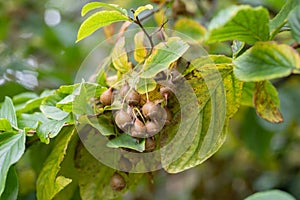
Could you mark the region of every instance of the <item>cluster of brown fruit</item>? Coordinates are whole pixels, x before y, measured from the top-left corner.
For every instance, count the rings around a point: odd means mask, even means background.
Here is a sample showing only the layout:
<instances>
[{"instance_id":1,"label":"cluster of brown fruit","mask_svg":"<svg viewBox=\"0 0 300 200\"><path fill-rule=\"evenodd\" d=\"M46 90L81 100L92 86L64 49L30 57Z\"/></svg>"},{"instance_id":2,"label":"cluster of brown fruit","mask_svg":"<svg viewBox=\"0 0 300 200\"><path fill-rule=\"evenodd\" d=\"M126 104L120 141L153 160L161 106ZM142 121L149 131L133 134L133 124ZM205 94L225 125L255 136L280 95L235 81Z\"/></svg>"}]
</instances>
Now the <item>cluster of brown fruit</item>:
<instances>
[{"instance_id":1,"label":"cluster of brown fruit","mask_svg":"<svg viewBox=\"0 0 300 200\"><path fill-rule=\"evenodd\" d=\"M151 152L156 148L156 144L154 136L166 125L170 124L172 119L172 115L166 106L162 106L161 103L168 99L171 92L171 88L164 86L160 86L159 91L162 97L159 103L143 98L144 96L138 93L135 89L131 88L127 82L118 90L111 87L106 90L100 97L100 102L105 106L113 105L115 101L121 102L122 106L114 112L114 121L117 126L121 131L131 135L133 137L138 139L141 138L146 138L145 147L145 152ZM127 185L124 179L119 173L115 173L111 178L110 183L111 188L116 191L120 191ZM131 163L126 163L127 165L131 165ZM126 165L126 170L128 167Z\"/></svg>"},{"instance_id":2,"label":"cluster of brown fruit","mask_svg":"<svg viewBox=\"0 0 300 200\"><path fill-rule=\"evenodd\" d=\"M100 102L105 106L112 105L115 100L122 102L122 108L114 112L114 120L119 129L135 138L146 138L146 151L154 150L153 139L151 141L151 138L160 131L163 127L171 122L172 117L170 112L167 107L163 107L160 103L153 102L148 99L146 100L142 98L142 95L132 88L128 85L130 84L126 83L118 90L111 88L107 89L100 97ZM160 86L159 90L163 98L167 99L171 91L168 87L164 86Z\"/></svg>"}]
</instances>

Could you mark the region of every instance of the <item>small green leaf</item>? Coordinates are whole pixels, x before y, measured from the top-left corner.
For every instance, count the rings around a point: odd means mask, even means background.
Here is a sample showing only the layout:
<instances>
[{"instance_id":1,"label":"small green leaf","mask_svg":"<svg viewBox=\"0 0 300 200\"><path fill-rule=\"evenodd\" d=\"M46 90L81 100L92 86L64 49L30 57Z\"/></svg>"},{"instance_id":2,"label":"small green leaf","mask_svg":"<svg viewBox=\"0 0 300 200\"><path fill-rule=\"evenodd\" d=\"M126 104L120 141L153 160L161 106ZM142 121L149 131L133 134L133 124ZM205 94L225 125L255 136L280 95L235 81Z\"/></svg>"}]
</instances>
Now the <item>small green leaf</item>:
<instances>
[{"instance_id":1,"label":"small green leaf","mask_svg":"<svg viewBox=\"0 0 300 200\"><path fill-rule=\"evenodd\" d=\"M27 113L35 111L39 109L40 105L41 105L43 100L54 93L54 90L50 91L45 90L40 96L41 97L37 97L25 102L24 104L19 105L18 104L16 108L17 114L23 113Z\"/></svg>"},{"instance_id":2,"label":"small green leaf","mask_svg":"<svg viewBox=\"0 0 300 200\"><path fill-rule=\"evenodd\" d=\"M67 117L61 120L53 120L49 119L49 120L38 125L37 130L36 128L37 135L40 139L42 143L43 142L47 144L50 142L50 138L54 138L62 129L66 123L70 121L70 119L71 118Z\"/></svg>"},{"instance_id":3,"label":"small green leaf","mask_svg":"<svg viewBox=\"0 0 300 200\"><path fill-rule=\"evenodd\" d=\"M16 112L12 101L9 97L5 97L5 100L0 110L0 118L6 118L10 123L12 127L16 128L18 127L17 122Z\"/></svg>"},{"instance_id":4,"label":"small green leaf","mask_svg":"<svg viewBox=\"0 0 300 200\"><path fill-rule=\"evenodd\" d=\"M141 32L143 31L139 32L135 35L134 40L135 47L134 52L134 57L136 61L140 63L144 61L144 60L147 55L147 50L144 44L144 36L145 36L143 32Z\"/></svg>"},{"instance_id":5,"label":"small green leaf","mask_svg":"<svg viewBox=\"0 0 300 200\"><path fill-rule=\"evenodd\" d=\"M208 42L218 42L230 40L239 40L251 44L253 44L258 41L267 41L269 38L269 15L267 10L262 7L258 7L254 8L247 5L243 5L239 6L233 6L220 12L211 22L208 28L208 32L206 40Z\"/></svg>"},{"instance_id":6,"label":"small green leaf","mask_svg":"<svg viewBox=\"0 0 300 200\"><path fill-rule=\"evenodd\" d=\"M235 60L233 63L235 64L234 72L238 79L244 81L255 81L253 82L283 77L287 76L292 73L300 73L300 57L298 53L294 49L289 46L285 44L278 44L274 42L257 42L253 47L249 49Z\"/></svg>"},{"instance_id":7,"label":"small green leaf","mask_svg":"<svg viewBox=\"0 0 300 200\"><path fill-rule=\"evenodd\" d=\"M135 18L142 12L146 10L152 10L153 8L154 7L150 4L146 4L148 5L138 7L135 11L134 14L134 18Z\"/></svg>"},{"instance_id":8,"label":"small green leaf","mask_svg":"<svg viewBox=\"0 0 300 200\"><path fill-rule=\"evenodd\" d=\"M109 8L120 12L121 14L126 15L127 15L127 11L126 10L122 8L117 5L113 4L108 4L101 2L92 2L85 4L81 11L81 16L84 16L85 15L92 10L103 7Z\"/></svg>"},{"instance_id":9,"label":"small green leaf","mask_svg":"<svg viewBox=\"0 0 300 200\"><path fill-rule=\"evenodd\" d=\"M254 99L254 105L259 116L268 121L274 123L278 123L283 122L283 118L281 112L280 114L279 108L280 104L277 91L275 87L268 81L264 81L262 82L258 82L255 84Z\"/></svg>"},{"instance_id":10,"label":"small green leaf","mask_svg":"<svg viewBox=\"0 0 300 200\"><path fill-rule=\"evenodd\" d=\"M289 16L289 17L288 21L291 28L291 31L294 38L299 44L300 42L300 6L297 6L291 13ZM295 1L297 0L293 0Z\"/></svg>"},{"instance_id":11,"label":"small green leaf","mask_svg":"<svg viewBox=\"0 0 300 200\"><path fill-rule=\"evenodd\" d=\"M96 118L97 117L90 117L90 119L87 115L83 115L79 117L78 122L81 124L88 124L97 129L102 135L106 136L115 135L114 127L113 124L111 116L101 115Z\"/></svg>"},{"instance_id":12,"label":"small green leaf","mask_svg":"<svg viewBox=\"0 0 300 200\"><path fill-rule=\"evenodd\" d=\"M110 140L107 144L107 147L116 148L121 148L121 147L135 150L141 152L143 152L145 149L145 141L144 139L139 142L138 141L138 140L129 135L125 133L123 133L123 134L115 138Z\"/></svg>"},{"instance_id":13,"label":"small green leaf","mask_svg":"<svg viewBox=\"0 0 300 200\"><path fill-rule=\"evenodd\" d=\"M11 166L8 172L7 177L6 183L5 185L5 189L2 194L1 196L0 194L0 200L12 200L17 199L19 188L19 186L18 177L14 166Z\"/></svg>"},{"instance_id":14,"label":"small green leaf","mask_svg":"<svg viewBox=\"0 0 300 200\"><path fill-rule=\"evenodd\" d=\"M13 102L14 104L18 104L26 102L32 99L38 98L38 95L36 93L30 92L26 92L19 94L13 97Z\"/></svg>"},{"instance_id":15,"label":"small green leaf","mask_svg":"<svg viewBox=\"0 0 300 200\"><path fill-rule=\"evenodd\" d=\"M188 42L193 42L193 40L198 41L198 42L203 40L206 32L206 28L196 21L192 19L188 18L179 18L181 19L177 20L174 26L174 30L179 32L180 34L184 34L192 38L192 40L188 40ZM176 31L175 34L176 36Z\"/></svg>"},{"instance_id":16,"label":"small green leaf","mask_svg":"<svg viewBox=\"0 0 300 200\"><path fill-rule=\"evenodd\" d=\"M85 20L81 25L78 32L76 42L78 42L83 39L87 37L93 33L100 28L107 25L111 24L115 22L122 21L129 21L128 17L121 13L117 11L101 11L92 15Z\"/></svg>"},{"instance_id":17,"label":"small green leaf","mask_svg":"<svg viewBox=\"0 0 300 200\"><path fill-rule=\"evenodd\" d=\"M10 167L20 159L23 154L25 150L25 133L23 132L17 133L9 132L5 132L0 134L0 167L1 165L0 172L0 197L4 190L8 172Z\"/></svg>"},{"instance_id":18,"label":"small green leaf","mask_svg":"<svg viewBox=\"0 0 300 200\"><path fill-rule=\"evenodd\" d=\"M56 103L56 107L66 112L72 112L73 107L72 107L75 97L73 94L70 94L60 101Z\"/></svg>"},{"instance_id":19,"label":"small green leaf","mask_svg":"<svg viewBox=\"0 0 300 200\"><path fill-rule=\"evenodd\" d=\"M167 42L162 42L155 46L152 53L145 61L144 66L144 70L141 75L141 77L146 78L151 78L155 76L156 74L169 68L170 64L175 61L179 58L188 50L189 46L186 42L177 37L172 37L167 40Z\"/></svg>"},{"instance_id":20,"label":"small green leaf","mask_svg":"<svg viewBox=\"0 0 300 200\"><path fill-rule=\"evenodd\" d=\"M0 118L0 131L12 131L13 130L11 125L9 121L7 120L9 119L4 118Z\"/></svg>"},{"instance_id":21,"label":"small green leaf","mask_svg":"<svg viewBox=\"0 0 300 200\"><path fill-rule=\"evenodd\" d=\"M49 119L47 119L43 113L39 112L36 112L32 114L25 114L27 113L21 114L18 118L18 120L19 128L23 129L25 128L36 129L40 123L43 123L49 121Z\"/></svg>"},{"instance_id":22,"label":"small green leaf","mask_svg":"<svg viewBox=\"0 0 300 200\"><path fill-rule=\"evenodd\" d=\"M283 191L277 190L268 190L270 191L265 191L256 193L244 199L247 200L296 200L295 198L288 193Z\"/></svg>"},{"instance_id":23,"label":"small green leaf","mask_svg":"<svg viewBox=\"0 0 300 200\"><path fill-rule=\"evenodd\" d=\"M55 106L46 105L42 105L41 104L40 109L45 116L52 119L57 120L61 120L67 117L70 114L67 112L63 111Z\"/></svg>"},{"instance_id":24,"label":"small green leaf","mask_svg":"<svg viewBox=\"0 0 300 200\"><path fill-rule=\"evenodd\" d=\"M112 51L111 56L112 58L112 62L114 66L119 72L124 73L128 72L131 68L132 68L131 63L128 62L128 58L127 53L125 49L125 37L120 37L122 38L119 38Z\"/></svg>"},{"instance_id":25,"label":"small green leaf","mask_svg":"<svg viewBox=\"0 0 300 200\"><path fill-rule=\"evenodd\" d=\"M145 93L153 91L156 87L156 81L152 78L139 78L139 79L135 87L136 91L141 94L145 94Z\"/></svg>"},{"instance_id":26,"label":"small green leaf","mask_svg":"<svg viewBox=\"0 0 300 200\"><path fill-rule=\"evenodd\" d=\"M45 162L43 167L38 177L37 182L37 199L42 200L49 200L53 198L56 194L69 184L70 184L72 180L62 176L58 175L60 170L60 166L64 158L70 141L75 131L75 127L68 127L63 130L59 137L56 141L55 147L50 154Z\"/></svg>"},{"instance_id":27,"label":"small green leaf","mask_svg":"<svg viewBox=\"0 0 300 200\"><path fill-rule=\"evenodd\" d=\"M285 4L278 14L271 20L270 21L270 27L271 39L274 38L274 37L286 23L288 21L288 17L291 11L292 10L299 4L298 0L287 0Z\"/></svg>"}]
</instances>

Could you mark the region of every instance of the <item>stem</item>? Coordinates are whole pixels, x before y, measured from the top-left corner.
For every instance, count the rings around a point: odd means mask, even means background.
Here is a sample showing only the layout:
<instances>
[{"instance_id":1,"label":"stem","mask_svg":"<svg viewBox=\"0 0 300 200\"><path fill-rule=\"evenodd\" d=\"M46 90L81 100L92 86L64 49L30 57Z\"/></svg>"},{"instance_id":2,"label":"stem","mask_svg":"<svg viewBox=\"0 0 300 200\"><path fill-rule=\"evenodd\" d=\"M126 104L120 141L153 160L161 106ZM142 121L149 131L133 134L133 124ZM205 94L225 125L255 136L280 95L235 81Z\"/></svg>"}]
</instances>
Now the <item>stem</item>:
<instances>
[{"instance_id":1,"label":"stem","mask_svg":"<svg viewBox=\"0 0 300 200\"><path fill-rule=\"evenodd\" d=\"M134 21L142 30L148 39L150 43L151 48L149 52L147 58L150 54L151 56L152 50L153 52L154 44L152 38L145 29L141 23L138 17L138 15Z\"/></svg>"},{"instance_id":2,"label":"stem","mask_svg":"<svg viewBox=\"0 0 300 200\"><path fill-rule=\"evenodd\" d=\"M135 117L136 118L137 118L137 114L136 116L135 111L137 111L140 116L141 117L144 124L146 123L146 122L142 114L139 110L139 109L135 107L134 109L133 107L133 113Z\"/></svg>"}]
</instances>

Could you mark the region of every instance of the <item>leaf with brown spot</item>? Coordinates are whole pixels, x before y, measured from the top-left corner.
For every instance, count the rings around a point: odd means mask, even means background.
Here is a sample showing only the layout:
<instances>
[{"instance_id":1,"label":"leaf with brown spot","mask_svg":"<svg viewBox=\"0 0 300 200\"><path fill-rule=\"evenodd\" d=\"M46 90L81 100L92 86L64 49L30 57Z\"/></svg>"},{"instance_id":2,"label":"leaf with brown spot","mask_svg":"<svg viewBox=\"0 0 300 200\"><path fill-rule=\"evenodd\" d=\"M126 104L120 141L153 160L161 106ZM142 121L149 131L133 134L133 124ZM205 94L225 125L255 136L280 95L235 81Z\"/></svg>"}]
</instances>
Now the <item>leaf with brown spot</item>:
<instances>
[{"instance_id":1,"label":"leaf with brown spot","mask_svg":"<svg viewBox=\"0 0 300 200\"><path fill-rule=\"evenodd\" d=\"M276 89L269 81L263 81L261 82L257 82L255 85L254 98L253 96L254 105L256 109L257 114L264 119L270 122L274 123L278 123L283 122L283 118L282 115L279 110L280 103Z\"/></svg>"}]
</instances>

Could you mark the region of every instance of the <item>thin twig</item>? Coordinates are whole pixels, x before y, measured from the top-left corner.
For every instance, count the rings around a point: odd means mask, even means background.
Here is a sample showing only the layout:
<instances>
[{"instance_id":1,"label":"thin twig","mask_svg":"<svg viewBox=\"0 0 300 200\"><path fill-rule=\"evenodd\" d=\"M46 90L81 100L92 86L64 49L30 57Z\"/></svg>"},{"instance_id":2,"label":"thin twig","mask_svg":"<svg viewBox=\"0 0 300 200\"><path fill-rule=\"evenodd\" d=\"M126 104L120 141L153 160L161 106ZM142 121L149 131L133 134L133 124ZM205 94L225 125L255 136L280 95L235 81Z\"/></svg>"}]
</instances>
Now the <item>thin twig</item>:
<instances>
[{"instance_id":1,"label":"thin twig","mask_svg":"<svg viewBox=\"0 0 300 200\"><path fill-rule=\"evenodd\" d=\"M134 20L133 18L133 22L139 26L142 30L148 39L150 43L151 48L148 54L148 56L151 55L152 51L153 51L154 45L152 38L145 29L143 25L142 25L140 20L138 16L136 16ZM132 9L131 8L131 12L134 14L136 12Z\"/></svg>"}]
</instances>

